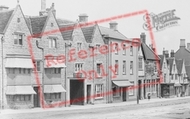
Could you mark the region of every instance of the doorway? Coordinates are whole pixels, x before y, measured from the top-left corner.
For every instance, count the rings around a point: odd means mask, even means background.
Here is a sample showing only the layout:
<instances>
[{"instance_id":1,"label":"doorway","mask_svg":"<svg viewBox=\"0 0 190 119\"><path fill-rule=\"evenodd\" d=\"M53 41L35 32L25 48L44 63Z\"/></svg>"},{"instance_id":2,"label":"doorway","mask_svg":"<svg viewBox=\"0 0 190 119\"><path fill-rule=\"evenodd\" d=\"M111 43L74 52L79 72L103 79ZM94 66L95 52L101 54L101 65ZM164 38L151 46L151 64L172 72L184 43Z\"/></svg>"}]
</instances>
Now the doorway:
<instances>
[{"instance_id":1,"label":"doorway","mask_svg":"<svg viewBox=\"0 0 190 119\"><path fill-rule=\"evenodd\" d=\"M142 80L138 80L138 98L141 99L142 98L141 93L142 87L141 84L142 86L141 81Z\"/></svg>"},{"instance_id":2,"label":"doorway","mask_svg":"<svg viewBox=\"0 0 190 119\"><path fill-rule=\"evenodd\" d=\"M34 102L34 107L40 107L40 100L39 91L39 87L33 87L33 88L36 93L35 95L34 93L33 102L34 100L33 104Z\"/></svg>"},{"instance_id":3,"label":"doorway","mask_svg":"<svg viewBox=\"0 0 190 119\"><path fill-rule=\"evenodd\" d=\"M80 80L76 79L78 80L70 80L70 97L71 105L83 105L84 103L84 80Z\"/></svg>"},{"instance_id":4,"label":"doorway","mask_svg":"<svg viewBox=\"0 0 190 119\"><path fill-rule=\"evenodd\" d=\"M91 85L87 85L87 104L90 104L91 102Z\"/></svg>"},{"instance_id":5,"label":"doorway","mask_svg":"<svg viewBox=\"0 0 190 119\"><path fill-rule=\"evenodd\" d=\"M125 88L121 88L123 89L122 92L122 96L123 102L126 101L126 87L123 87Z\"/></svg>"}]
</instances>

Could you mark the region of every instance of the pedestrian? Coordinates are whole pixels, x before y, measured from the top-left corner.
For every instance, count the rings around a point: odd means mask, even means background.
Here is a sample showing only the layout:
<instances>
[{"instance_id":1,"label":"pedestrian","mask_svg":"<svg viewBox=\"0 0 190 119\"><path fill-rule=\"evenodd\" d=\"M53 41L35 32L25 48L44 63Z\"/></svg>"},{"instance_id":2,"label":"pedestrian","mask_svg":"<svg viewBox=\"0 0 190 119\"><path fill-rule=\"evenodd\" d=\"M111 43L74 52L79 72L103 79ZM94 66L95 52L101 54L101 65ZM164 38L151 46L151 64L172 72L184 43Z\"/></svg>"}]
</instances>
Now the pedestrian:
<instances>
[{"instance_id":1,"label":"pedestrian","mask_svg":"<svg viewBox=\"0 0 190 119\"><path fill-rule=\"evenodd\" d=\"M148 94L148 100L150 100L150 96L151 96L149 92Z\"/></svg>"}]
</instances>

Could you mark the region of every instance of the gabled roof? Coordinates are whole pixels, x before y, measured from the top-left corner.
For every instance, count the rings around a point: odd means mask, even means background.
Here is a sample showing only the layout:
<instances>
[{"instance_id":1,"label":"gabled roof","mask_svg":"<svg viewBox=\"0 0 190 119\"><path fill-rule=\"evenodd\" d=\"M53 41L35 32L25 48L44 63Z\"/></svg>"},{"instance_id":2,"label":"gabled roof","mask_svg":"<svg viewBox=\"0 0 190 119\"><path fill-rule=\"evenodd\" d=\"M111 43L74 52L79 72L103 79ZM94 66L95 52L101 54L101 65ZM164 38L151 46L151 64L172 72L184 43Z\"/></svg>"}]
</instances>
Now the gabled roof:
<instances>
[{"instance_id":1,"label":"gabled roof","mask_svg":"<svg viewBox=\"0 0 190 119\"><path fill-rule=\"evenodd\" d=\"M170 73L171 73L173 66L173 64L174 58L170 58L172 57L168 58L167 57L167 61L170 69Z\"/></svg>"},{"instance_id":2,"label":"gabled roof","mask_svg":"<svg viewBox=\"0 0 190 119\"><path fill-rule=\"evenodd\" d=\"M144 58L148 60L154 60L155 61L160 60L160 57L154 53L154 51L148 47L145 43L142 42L141 44L143 53L144 54Z\"/></svg>"},{"instance_id":3,"label":"gabled roof","mask_svg":"<svg viewBox=\"0 0 190 119\"><path fill-rule=\"evenodd\" d=\"M183 65L183 60L181 59L176 59L175 62L176 60L176 65L178 72L178 74L181 74L182 69Z\"/></svg>"},{"instance_id":4,"label":"gabled roof","mask_svg":"<svg viewBox=\"0 0 190 119\"><path fill-rule=\"evenodd\" d=\"M189 79L190 77L190 65L186 66L185 65L186 72L188 76Z\"/></svg>"},{"instance_id":5,"label":"gabled roof","mask_svg":"<svg viewBox=\"0 0 190 119\"><path fill-rule=\"evenodd\" d=\"M164 59L164 55L158 55L160 58L160 68L162 68L163 63Z\"/></svg>"},{"instance_id":6,"label":"gabled roof","mask_svg":"<svg viewBox=\"0 0 190 119\"><path fill-rule=\"evenodd\" d=\"M73 23L71 24L60 24L59 27L60 31L62 34L64 40L72 40L72 36L74 29L75 24Z\"/></svg>"},{"instance_id":7,"label":"gabled roof","mask_svg":"<svg viewBox=\"0 0 190 119\"><path fill-rule=\"evenodd\" d=\"M119 32L119 31L108 28L100 26L99 27L100 31L102 35L107 34L105 35L109 35L110 38L113 38L123 40L127 40L128 38L124 36L124 35Z\"/></svg>"},{"instance_id":8,"label":"gabled roof","mask_svg":"<svg viewBox=\"0 0 190 119\"><path fill-rule=\"evenodd\" d=\"M92 43L92 37L93 37L96 26L94 24L93 26L81 27L83 33L86 41L88 43Z\"/></svg>"},{"instance_id":9,"label":"gabled roof","mask_svg":"<svg viewBox=\"0 0 190 119\"><path fill-rule=\"evenodd\" d=\"M0 13L0 33L4 33L4 31L9 21L9 20L11 17L14 11L14 9L10 10L2 11Z\"/></svg>"}]
</instances>

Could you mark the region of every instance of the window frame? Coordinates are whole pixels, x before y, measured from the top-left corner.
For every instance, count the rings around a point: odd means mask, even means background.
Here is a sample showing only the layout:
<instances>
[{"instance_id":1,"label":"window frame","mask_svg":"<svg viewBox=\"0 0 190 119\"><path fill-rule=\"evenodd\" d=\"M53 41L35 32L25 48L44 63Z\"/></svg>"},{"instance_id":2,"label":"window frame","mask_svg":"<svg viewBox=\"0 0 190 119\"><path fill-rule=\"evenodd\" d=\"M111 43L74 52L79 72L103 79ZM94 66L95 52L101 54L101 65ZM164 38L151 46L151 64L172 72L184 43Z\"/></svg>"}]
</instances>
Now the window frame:
<instances>
[{"instance_id":1,"label":"window frame","mask_svg":"<svg viewBox=\"0 0 190 119\"><path fill-rule=\"evenodd\" d=\"M57 45L58 40L57 42L58 38L56 37L48 37L48 47L51 49L56 49L58 44Z\"/></svg>"},{"instance_id":2,"label":"window frame","mask_svg":"<svg viewBox=\"0 0 190 119\"><path fill-rule=\"evenodd\" d=\"M119 60L115 60L115 67L114 65L115 70L115 74L118 75L119 75Z\"/></svg>"},{"instance_id":3,"label":"window frame","mask_svg":"<svg viewBox=\"0 0 190 119\"><path fill-rule=\"evenodd\" d=\"M134 68L133 64L134 65L133 61L130 61L130 75L133 75L133 66Z\"/></svg>"},{"instance_id":4,"label":"window frame","mask_svg":"<svg viewBox=\"0 0 190 119\"><path fill-rule=\"evenodd\" d=\"M130 81L131 85L132 83L133 85L129 87L129 96L134 96L134 90L135 92L134 85L134 81Z\"/></svg>"},{"instance_id":5,"label":"window frame","mask_svg":"<svg viewBox=\"0 0 190 119\"><path fill-rule=\"evenodd\" d=\"M14 44L14 45L21 46L23 46L23 43L24 39L23 41L24 37L24 33L20 33L16 32L13 34Z\"/></svg>"},{"instance_id":6,"label":"window frame","mask_svg":"<svg viewBox=\"0 0 190 119\"><path fill-rule=\"evenodd\" d=\"M130 56L133 56L133 46L131 44L130 49Z\"/></svg>"},{"instance_id":7,"label":"window frame","mask_svg":"<svg viewBox=\"0 0 190 119\"><path fill-rule=\"evenodd\" d=\"M78 62L74 63L74 72L77 73L81 71L82 70L83 70L84 63L83 63ZM77 64L77 68L76 66ZM77 69L77 70L76 71L76 69Z\"/></svg>"},{"instance_id":8,"label":"window frame","mask_svg":"<svg viewBox=\"0 0 190 119\"><path fill-rule=\"evenodd\" d=\"M123 60L123 75L126 75L126 60Z\"/></svg>"},{"instance_id":9,"label":"window frame","mask_svg":"<svg viewBox=\"0 0 190 119\"><path fill-rule=\"evenodd\" d=\"M104 97L103 92L104 88L103 90L104 85L102 84L96 84L95 87L95 92L96 96L95 99L99 98L103 98Z\"/></svg>"},{"instance_id":10,"label":"window frame","mask_svg":"<svg viewBox=\"0 0 190 119\"><path fill-rule=\"evenodd\" d=\"M82 42L77 42L77 51L80 51L82 48Z\"/></svg>"}]
</instances>

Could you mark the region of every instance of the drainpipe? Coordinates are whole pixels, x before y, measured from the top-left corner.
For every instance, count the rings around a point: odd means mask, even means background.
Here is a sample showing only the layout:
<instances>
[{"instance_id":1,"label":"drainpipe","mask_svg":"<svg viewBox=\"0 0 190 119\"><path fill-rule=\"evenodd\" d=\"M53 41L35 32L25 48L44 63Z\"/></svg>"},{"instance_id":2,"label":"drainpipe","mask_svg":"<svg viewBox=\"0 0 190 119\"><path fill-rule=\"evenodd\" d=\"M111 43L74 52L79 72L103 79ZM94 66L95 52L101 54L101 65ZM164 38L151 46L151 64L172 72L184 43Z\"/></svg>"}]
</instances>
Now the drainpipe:
<instances>
[{"instance_id":1,"label":"drainpipe","mask_svg":"<svg viewBox=\"0 0 190 119\"><path fill-rule=\"evenodd\" d=\"M1 41L2 53L1 51L2 57L2 63L1 61L2 65L2 70L1 68L2 72L1 86L2 84L1 92L1 96L2 94L1 99L2 97L1 102L1 110L5 107L3 106L4 102L4 73L3 69L4 71L3 64L4 64L3 61L4 61L3 58L3 48L4 36L1 37Z\"/></svg>"},{"instance_id":2,"label":"drainpipe","mask_svg":"<svg viewBox=\"0 0 190 119\"><path fill-rule=\"evenodd\" d=\"M67 44L69 43L65 43L65 65L67 66L67 56L66 51L67 53L67 48L66 47L71 47L73 45L71 43ZM66 66L65 71L65 89L68 89L67 88L67 69L66 71L67 68ZM68 91L66 90L65 99L65 108L67 106L66 101L67 103L67 95Z\"/></svg>"},{"instance_id":3,"label":"drainpipe","mask_svg":"<svg viewBox=\"0 0 190 119\"><path fill-rule=\"evenodd\" d=\"M36 40L36 44L37 48L41 49L42 51L42 95L41 93L42 100L41 98L42 102L41 105L42 103L42 108L45 108L45 103L44 105L45 100L44 97L45 99L44 94L44 48L43 48L39 46L39 42L40 41Z\"/></svg>"}]
</instances>

